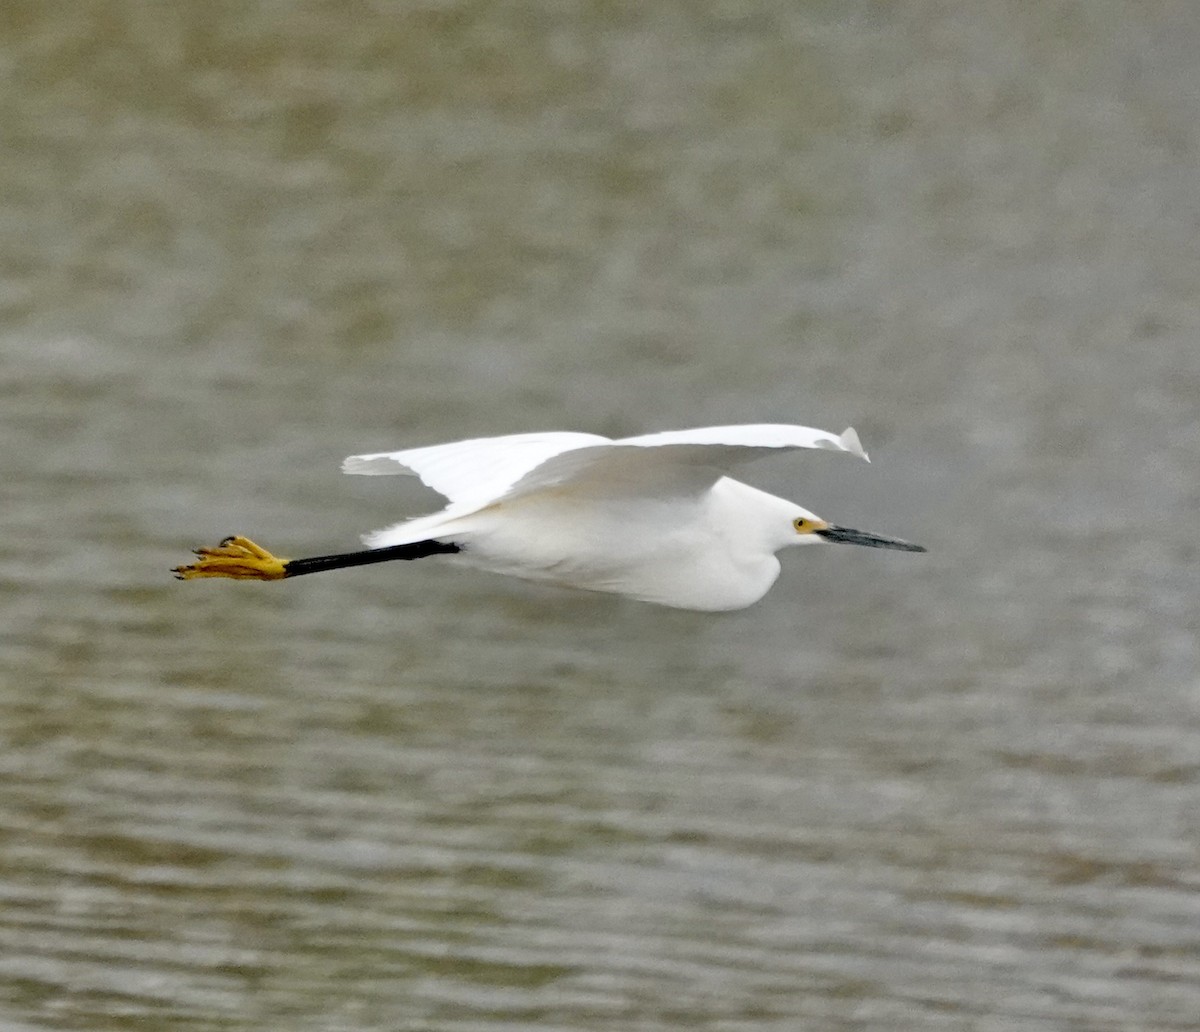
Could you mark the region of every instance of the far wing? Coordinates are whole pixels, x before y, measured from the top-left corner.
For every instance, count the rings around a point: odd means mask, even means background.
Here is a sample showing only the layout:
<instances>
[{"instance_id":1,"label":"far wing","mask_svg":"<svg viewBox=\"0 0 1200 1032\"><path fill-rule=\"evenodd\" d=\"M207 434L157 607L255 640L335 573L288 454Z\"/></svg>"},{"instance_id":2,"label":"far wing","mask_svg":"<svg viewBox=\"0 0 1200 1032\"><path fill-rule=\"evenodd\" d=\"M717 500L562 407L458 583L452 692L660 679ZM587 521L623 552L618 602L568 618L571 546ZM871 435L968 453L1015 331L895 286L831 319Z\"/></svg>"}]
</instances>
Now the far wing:
<instances>
[{"instance_id":1,"label":"far wing","mask_svg":"<svg viewBox=\"0 0 1200 1032\"><path fill-rule=\"evenodd\" d=\"M415 475L424 483L454 503L484 505L498 498L529 473L553 457L571 450L610 442L607 438L586 433L548 432L475 439L401 451L350 456L343 461L342 472L366 475Z\"/></svg>"},{"instance_id":2,"label":"far wing","mask_svg":"<svg viewBox=\"0 0 1200 1032\"><path fill-rule=\"evenodd\" d=\"M743 452L743 458L733 460L738 463L759 458L774 451L802 448L813 448L848 452L869 461L855 430L851 427L839 435L811 427L785 424L750 424L699 428L655 433L615 440L614 444L650 448L667 445L686 444L732 448Z\"/></svg>"},{"instance_id":3,"label":"far wing","mask_svg":"<svg viewBox=\"0 0 1200 1032\"><path fill-rule=\"evenodd\" d=\"M546 459L517 480L498 500L509 500L553 487L667 495L692 493L705 490L737 465L782 451L809 448L848 452L870 461L853 427L839 435L800 425L760 424L702 428L647 434L598 444L582 444Z\"/></svg>"}]
</instances>

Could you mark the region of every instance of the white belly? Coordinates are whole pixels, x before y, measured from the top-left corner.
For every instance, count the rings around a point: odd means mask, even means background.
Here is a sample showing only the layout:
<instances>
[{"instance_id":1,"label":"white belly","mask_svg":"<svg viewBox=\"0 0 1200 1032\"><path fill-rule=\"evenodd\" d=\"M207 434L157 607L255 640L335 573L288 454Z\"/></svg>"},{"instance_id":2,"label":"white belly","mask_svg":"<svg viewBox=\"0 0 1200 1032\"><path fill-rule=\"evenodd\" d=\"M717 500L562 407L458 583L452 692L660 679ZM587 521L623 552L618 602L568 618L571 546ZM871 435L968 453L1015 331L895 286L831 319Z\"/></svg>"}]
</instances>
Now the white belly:
<instances>
[{"instance_id":1,"label":"white belly","mask_svg":"<svg viewBox=\"0 0 1200 1032\"><path fill-rule=\"evenodd\" d=\"M743 555L705 521L703 512L681 512L678 504L626 499L598 503L593 499L583 503L546 494L486 509L462 520L452 537L464 550L451 558L455 563L536 581L617 594L673 607L714 611L744 608L762 597L778 577L779 561L771 554Z\"/></svg>"}]
</instances>

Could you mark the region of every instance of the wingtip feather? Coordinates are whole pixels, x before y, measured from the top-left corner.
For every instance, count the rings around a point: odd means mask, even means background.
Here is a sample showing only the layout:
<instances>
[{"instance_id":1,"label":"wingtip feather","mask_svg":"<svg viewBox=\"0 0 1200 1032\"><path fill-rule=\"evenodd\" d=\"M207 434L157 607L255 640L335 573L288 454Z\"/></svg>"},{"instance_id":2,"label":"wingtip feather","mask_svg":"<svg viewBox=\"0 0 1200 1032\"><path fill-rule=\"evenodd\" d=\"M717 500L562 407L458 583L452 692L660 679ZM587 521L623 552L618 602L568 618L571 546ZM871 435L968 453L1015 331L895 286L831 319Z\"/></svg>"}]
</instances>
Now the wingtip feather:
<instances>
[{"instance_id":1,"label":"wingtip feather","mask_svg":"<svg viewBox=\"0 0 1200 1032\"><path fill-rule=\"evenodd\" d=\"M843 446L847 451L860 457L865 461L870 462L869 456L863 447L860 439L856 431L853 427L849 427L841 434L841 442Z\"/></svg>"}]
</instances>

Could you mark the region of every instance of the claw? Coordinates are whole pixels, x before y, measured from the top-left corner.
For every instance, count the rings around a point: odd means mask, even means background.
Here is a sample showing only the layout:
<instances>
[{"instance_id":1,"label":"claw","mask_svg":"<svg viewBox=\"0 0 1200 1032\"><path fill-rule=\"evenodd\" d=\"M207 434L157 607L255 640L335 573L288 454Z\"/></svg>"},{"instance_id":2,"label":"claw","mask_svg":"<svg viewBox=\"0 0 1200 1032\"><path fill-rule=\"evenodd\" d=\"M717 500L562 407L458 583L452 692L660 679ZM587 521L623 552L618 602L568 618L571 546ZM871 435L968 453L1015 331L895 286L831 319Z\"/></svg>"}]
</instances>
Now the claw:
<instances>
[{"instance_id":1,"label":"claw","mask_svg":"<svg viewBox=\"0 0 1200 1032\"><path fill-rule=\"evenodd\" d=\"M238 579L274 580L286 577L287 560L277 557L248 539L237 534L224 538L216 548L200 548L193 550L198 560L190 565L183 565L172 569L178 579L191 579L207 577L224 577Z\"/></svg>"}]
</instances>

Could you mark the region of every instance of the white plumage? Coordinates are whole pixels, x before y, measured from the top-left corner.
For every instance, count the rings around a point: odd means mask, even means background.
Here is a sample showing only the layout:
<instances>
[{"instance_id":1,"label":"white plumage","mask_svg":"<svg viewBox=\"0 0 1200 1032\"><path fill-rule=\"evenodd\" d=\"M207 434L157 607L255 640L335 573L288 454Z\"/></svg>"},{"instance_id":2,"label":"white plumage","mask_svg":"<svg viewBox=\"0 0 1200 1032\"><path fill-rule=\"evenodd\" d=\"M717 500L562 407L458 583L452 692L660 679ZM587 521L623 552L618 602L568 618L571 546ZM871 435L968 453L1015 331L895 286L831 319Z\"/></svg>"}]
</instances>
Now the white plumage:
<instances>
[{"instance_id":1,"label":"white plumage","mask_svg":"<svg viewBox=\"0 0 1200 1032\"><path fill-rule=\"evenodd\" d=\"M765 595L781 571L776 552L793 545L828 541L921 552L920 546L830 524L798 505L728 477L736 465L779 451L803 448L843 451L868 459L853 428L839 435L804 426L764 424L671 431L613 440L585 433L537 433L469 440L395 452L350 456L342 466L347 473L370 475L414 475L448 499L445 509L365 535L368 550L284 560L239 534L224 538L217 547L195 549L196 561L173 568L179 579L277 580L376 563L440 556L450 562L536 581L617 594L664 605L701 610L745 608Z\"/></svg>"},{"instance_id":2,"label":"white plumage","mask_svg":"<svg viewBox=\"0 0 1200 1032\"><path fill-rule=\"evenodd\" d=\"M533 580L614 593L671 606L705 610L737 609L755 603L773 584L781 569L775 553L789 545L831 540L910 550L918 546L834 527L798 505L727 477L734 466L775 452L803 448L842 451L868 459L853 428L839 435L801 425L761 424L670 431L613 440L585 433L537 433L469 440L395 452L350 456L342 465L346 473L370 475L414 475L448 499L446 508L363 536L373 550L435 540L461 547L448 561Z\"/></svg>"}]
</instances>

